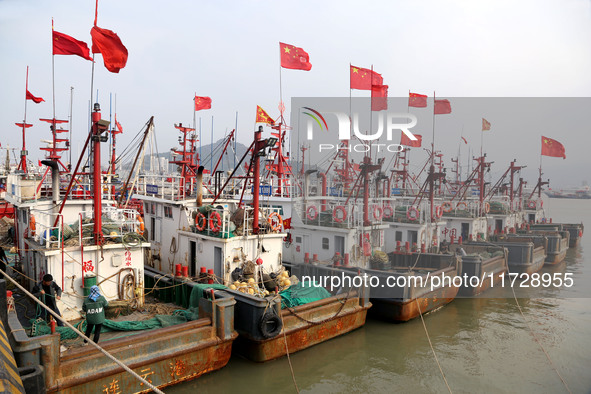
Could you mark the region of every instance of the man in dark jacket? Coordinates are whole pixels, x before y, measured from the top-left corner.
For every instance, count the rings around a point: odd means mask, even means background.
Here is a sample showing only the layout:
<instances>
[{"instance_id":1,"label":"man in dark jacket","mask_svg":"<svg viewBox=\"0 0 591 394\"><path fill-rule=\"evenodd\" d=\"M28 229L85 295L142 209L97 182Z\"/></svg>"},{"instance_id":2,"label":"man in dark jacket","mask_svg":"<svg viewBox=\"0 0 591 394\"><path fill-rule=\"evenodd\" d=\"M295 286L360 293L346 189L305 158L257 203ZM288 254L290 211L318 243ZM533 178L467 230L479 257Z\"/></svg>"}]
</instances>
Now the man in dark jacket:
<instances>
[{"instance_id":1,"label":"man in dark jacket","mask_svg":"<svg viewBox=\"0 0 591 394\"><path fill-rule=\"evenodd\" d=\"M33 294L41 300L45 305L56 313L60 316L62 316L57 306L56 301L61 299L62 290L53 279L52 274L45 274L42 281L35 285L33 289ZM41 315L45 320L48 320L50 315L44 308ZM63 323L59 320L56 319L58 326L63 326Z\"/></svg>"},{"instance_id":2,"label":"man in dark jacket","mask_svg":"<svg viewBox=\"0 0 591 394\"><path fill-rule=\"evenodd\" d=\"M105 320L105 312L104 308L108 306L107 300L100 294L100 290L98 286L94 285L90 288L90 295L84 300L82 308L85 313L86 311L86 320L87 326L85 334L87 338L89 337L94 327L94 333L93 342L98 343L102 326ZM83 341L86 345L86 340Z\"/></svg>"}]
</instances>

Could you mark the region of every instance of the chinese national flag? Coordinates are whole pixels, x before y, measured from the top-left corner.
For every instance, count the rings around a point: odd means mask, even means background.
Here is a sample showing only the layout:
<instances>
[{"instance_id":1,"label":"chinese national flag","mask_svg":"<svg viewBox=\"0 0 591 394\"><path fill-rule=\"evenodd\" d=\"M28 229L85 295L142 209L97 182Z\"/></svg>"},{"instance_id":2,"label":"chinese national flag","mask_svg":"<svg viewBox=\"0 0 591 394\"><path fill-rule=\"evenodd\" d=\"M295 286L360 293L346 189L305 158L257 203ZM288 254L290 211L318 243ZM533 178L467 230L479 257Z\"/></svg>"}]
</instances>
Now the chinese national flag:
<instances>
[{"instance_id":1,"label":"chinese national flag","mask_svg":"<svg viewBox=\"0 0 591 394\"><path fill-rule=\"evenodd\" d=\"M491 124L486 119L482 118L482 131L489 131L491 128Z\"/></svg>"},{"instance_id":2,"label":"chinese national flag","mask_svg":"<svg viewBox=\"0 0 591 394\"><path fill-rule=\"evenodd\" d=\"M311 70L312 66L309 61L309 57L308 53L301 48L296 47L292 45L286 44L280 42L280 51L281 67L290 69L303 70L307 71Z\"/></svg>"},{"instance_id":3,"label":"chinese national flag","mask_svg":"<svg viewBox=\"0 0 591 394\"><path fill-rule=\"evenodd\" d=\"M427 95L425 95L414 93L409 93L409 101L408 106L411 107L418 107L420 108L427 107Z\"/></svg>"},{"instance_id":4,"label":"chinese national flag","mask_svg":"<svg viewBox=\"0 0 591 394\"><path fill-rule=\"evenodd\" d=\"M422 136L417 134L413 135L418 139L414 141L409 138L403 131L401 134L401 140L400 145L402 145L412 147L421 147L422 143Z\"/></svg>"},{"instance_id":5,"label":"chinese national flag","mask_svg":"<svg viewBox=\"0 0 591 394\"><path fill-rule=\"evenodd\" d=\"M372 90L372 85L383 85L383 80L382 75L378 73L368 69L352 66L350 66L350 89L367 90Z\"/></svg>"},{"instance_id":6,"label":"chinese national flag","mask_svg":"<svg viewBox=\"0 0 591 394\"><path fill-rule=\"evenodd\" d=\"M102 54L105 67L111 72L118 73L120 69L124 68L126 64L128 56L127 48L123 45L117 34L110 30L100 28L95 25L91 28L92 44L92 52Z\"/></svg>"},{"instance_id":7,"label":"chinese national flag","mask_svg":"<svg viewBox=\"0 0 591 394\"><path fill-rule=\"evenodd\" d=\"M542 136L542 144L541 155L553 157L561 157L566 160L565 150L564 146L559 142L553 139Z\"/></svg>"},{"instance_id":8,"label":"chinese national flag","mask_svg":"<svg viewBox=\"0 0 591 394\"><path fill-rule=\"evenodd\" d=\"M76 55L88 60L93 60L90 56L89 49L86 43L82 41L77 40L72 37L54 30L52 31L53 45L53 55Z\"/></svg>"},{"instance_id":9,"label":"chinese national flag","mask_svg":"<svg viewBox=\"0 0 591 394\"><path fill-rule=\"evenodd\" d=\"M211 109L211 107L212 99L209 97L205 97L195 96L194 100L195 102L195 111L203 110L207 109Z\"/></svg>"},{"instance_id":10,"label":"chinese national flag","mask_svg":"<svg viewBox=\"0 0 591 394\"><path fill-rule=\"evenodd\" d=\"M45 101L43 98L34 96L30 91L26 90L26 98L27 100L31 100L36 103L44 102Z\"/></svg>"},{"instance_id":11,"label":"chinese national flag","mask_svg":"<svg viewBox=\"0 0 591 394\"><path fill-rule=\"evenodd\" d=\"M291 220L293 219L289 218L287 219L283 219L283 228L286 229L291 229Z\"/></svg>"},{"instance_id":12,"label":"chinese national flag","mask_svg":"<svg viewBox=\"0 0 591 394\"><path fill-rule=\"evenodd\" d=\"M451 109L451 105L448 99L441 99L439 100L435 100L434 110L434 114L448 114L452 112Z\"/></svg>"},{"instance_id":13,"label":"chinese national flag","mask_svg":"<svg viewBox=\"0 0 591 394\"><path fill-rule=\"evenodd\" d=\"M123 131L121 124L119 123L117 119L116 114L115 114L114 118L117 130L118 130L118 133L122 133Z\"/></svg>"},{"instance_id":14,"label":"chinese national flag","mask_svg":"<svg viewBox=\"0 0 591 394\"><path fill-rule=\"evenodd\" d=\"M274 124L274 120L259 106L257 104L257 108L256 117L255 123L261 123Z\"/></svg>"},{"instance_id":15,"label":"chinese national flag","mask_svg":"<svg viewBox=\"0 0 591 394\"><path fill-rule=\"evenodd\" d=\"M388 108L387 101L388 85L373 85L371 91L371 110L376 111L387 110Z\"/></svg>"}]
</instances>

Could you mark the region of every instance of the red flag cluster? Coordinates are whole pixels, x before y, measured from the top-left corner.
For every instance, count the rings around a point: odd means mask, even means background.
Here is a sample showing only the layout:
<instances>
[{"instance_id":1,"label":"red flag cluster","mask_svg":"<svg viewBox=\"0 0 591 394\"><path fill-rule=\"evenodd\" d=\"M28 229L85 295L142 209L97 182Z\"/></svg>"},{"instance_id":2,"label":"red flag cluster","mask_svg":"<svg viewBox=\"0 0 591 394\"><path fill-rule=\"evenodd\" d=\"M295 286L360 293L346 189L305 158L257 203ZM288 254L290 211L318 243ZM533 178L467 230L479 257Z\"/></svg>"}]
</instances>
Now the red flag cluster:
<instances>
[{"instance_id":1,"label":"red flag cluster","mask_svg":"<svg viewBox=\"0 0 591 394\"><path fill-rule=\"evenodd\" d=\"M308 53L301 48L296 47L292 45L286 44L280 42L280 51L281 67L289 69L292 69L308 71L313 67L309 61L309 57Z\"/></svg>"},{"instance_id":2,"label":"red flag cluster","mask_svg":"<svg viewBox=\"0 0 591 394\"><path fill-rule=\"evenodd\" d=\"M447 114L451 113L451 105L448 99L438 99L440 100L435 99L434 102L434 114Z\"/></svg>"},{"instance_id":3,"label":"red flag cluster","mask_svg":"<svg viewBox=\"0 0 591 394\"><path fill-rule=\"evenodd\" d=\"M43 98L34 96L27 88L26 93L26 98L27 100L31 100L36 103L40 103L45 101Z\"/></svg>"},{"instance_id":4,"label":"red flag cluster","mask_svg":"<svg viewBox=\"0 0 591 394\"><path fill-rule=\"evenodd\" d=\"M194 100L195 102L195 111L210 109L211 109L212 98L208 97L203 97L195 96Z\"/></svg>"},{"instance_id":5,"label":"red flag cluster","mask_svg":"<svg viewBox=\"0 0 591 394\"><path fill-rule=\"evenodd\" d=\"M350 89L365 90L372 90L372 87L378 85L383 85L383 79L381 75L375 71L363 68L352 66L350 66Z\"/></svg>"},{"instance_id":6,"label":"red flag cluster","mask_svg":"<svg viewBox=\"0 0 591 394\"><path fill-rule=\"evenodd\" d=\"M274 124L274 120L268 115L264 109L257 105L257 107L256 118L255 123L265 123L273 125Z\"/></svg>"},{"instance_id":7,"label":"red flag cluster","mask_svg":"<svg viewBox=\"0 0 591 394\"><path fill-rule=\"evenodd\" d=\"M408 106L411 107L418 107L420 108L427 107L427 95L425 95L414 93L409 92L409 101Z\"/></svg>"},{"instance_id":8,"label":"red flag cluster","mask_svg":"<svg viewBox=\"0 0 591 394\"><path fill-rule=\"evenodd\" d=\"M556 157L561 157L566 160L565 147L559 142L553 139L542 136L542 142L541 155L545 156Z\"/></svg>"}]
</instances>

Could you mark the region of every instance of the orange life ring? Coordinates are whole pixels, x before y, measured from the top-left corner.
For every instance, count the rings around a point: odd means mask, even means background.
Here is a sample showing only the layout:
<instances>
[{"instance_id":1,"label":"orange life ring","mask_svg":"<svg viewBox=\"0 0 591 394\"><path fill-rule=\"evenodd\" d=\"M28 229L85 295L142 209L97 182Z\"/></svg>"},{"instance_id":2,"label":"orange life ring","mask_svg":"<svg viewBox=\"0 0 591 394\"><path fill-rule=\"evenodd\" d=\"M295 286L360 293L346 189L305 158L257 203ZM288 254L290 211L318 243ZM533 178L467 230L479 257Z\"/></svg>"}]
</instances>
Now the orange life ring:
<instances>
[{"instance_id":1,"label":"orange life ring","mask_svg":"<svg viewBox=\"0 0 591 394\"><path fill-rule=\"evenodd\" d=\"M437 218L441 218L443 214L443 210L442 206L436 206L435 209L435 217Z\"/></svg>"},{"instance_id":2,"label":"orange life ring","mask_svg":"<svg viewBox=\"0 0 591 394\"><path fill-rule=\"evenodd\" d=\"M35 236L36 228L36 221L34 215L31 214L30 217L29 222L30 234L31 236Z\"/></svg>"},{"instance_id":3,"label":"orange life ring","mask_svg":"<svg viewBox=\"0 0 591 394\"><path fill-rule=\"evenodd\" d=\"M406 214L407 218L411 221L415 221L417 220L419 216L419 212L414 206L410 206L408 209Z\"/></svg>"},{"instance_id":4,"label":"orange life ring","mask_svg":"<svg viewBox=\"0 0 591 394\"><path fill-rule=\"evenodd\" d=\"M381 206L375 205L373 211L373 218L378 221L382 219L383 215L383 210Z\"/></svg>"},{"instance_id":5,"label":"orange life ring","mask_svg":"<svg viewBox=\"0 0 591 394\"><path fill-rule=\"evenodd\" d=\"M394 211L391 205L389 204L385 204L383 207L383 217L387 219L392 218L394 215Z\"/></svg>"},{"instance_id":6,"label":"orange life ring","mask_svg":"<svg viewBox=\"0 0 591 394\"><path fill-rule=\"evenodd\" d=\"M137 218L139 229L139 233L142 234L143 234L145 229L145 225L143 219L139 214L137 217Z\"/></svg>"},{"instance_id":7,"label":"orange life ring","mask_svg":"<svg viewBox=\"0 0 591 394\"><path fill-rule=\"evenodd\" d=\"M269 216L267 220L269 225L273 231L280 231L281 229L282 223L282 219L278 212L272 212ZM277 224L273 226L273 218L276 218Z\"/></svg>"},{"instance_id":8,"label":"orange life ring","mask_svg":"<svg viewBox=\"0 0 591 394\"><path fill-rule=\"evenodd\" d=\"M318 216L318 211L315 205L310 205L307 209L306 214L307 218L312 221L316 219Z\"/></svg>"},{"instance_id":9,"label":"orange life ring","mask_svg":"<svg viewBox=\"0 0 591 394\"><path fill-rule=\"evenodd\" d=\"M531 209L535 209L536 207L536 202L532 200L531 199L528 203L528 207Z\"/></svg>"},{"instance_id":10,"label":"orange life ring","mask_svg":"<svg viewBox=\"0 0 591 394\"><path fill-rule=\"evenodd\" d=\"M484 208L485 213L489 213L490 211L490 204L489 202L485 202L484 206L485 210Z\"/></svg>"},{"instance_id":11,"label":"orange life ring","mask_svg":"<svg viewBox=\"0 0 591 394\"><path fill-rule=\"evenodd\" d=\"M209 227L212 232L217 233L221 230L222 224L221 216L220 216L219 212L215 211L210 212L209 221Z\"/></svg>"},{"instance_id":12,"label":"orange life ring","mask_svg":"<svg viewBox=\"0 0 591 394\"><path fill-rule=\"evenodd\" d=\"M443 212L448 213L452 211L453 207L451 203L446 201L441 206Z\"/></svg>"},{"instance_id":13,"label":"orange life ring","mask_svg":"<svg viewBox=\"0 0 591 394\"><path fill-rule=\"evenodd\" d=\"M461 209L466 210L467 208L467 204L463 201L461 201L456 204L456 209ZM460 208L461 205L464 208Z\"/></svg>"},{"instance_id":14,"label":"orange life ring","mask_svg":"<svg viewBox=\"0 0 591 394\"><path fill-rule=\"evenodd\" d=\"M333 211L333 220L337 223L341 223L346 220L347 216L347 214L346 210L344 206L336 206ZM340 211L340 215L338 214Z\"/></svg>"},{"instance_id":15,"label":"orange life ring","mask_svg":"<svg viewBox=\"0 0 591 394\"><path fill-rule=\"evenodd\" d=\"M195 221L195 226L198 231L204 231L206 227L207 223L207 218L200 212L198 212Z\"/></svg>"}]
</instances>

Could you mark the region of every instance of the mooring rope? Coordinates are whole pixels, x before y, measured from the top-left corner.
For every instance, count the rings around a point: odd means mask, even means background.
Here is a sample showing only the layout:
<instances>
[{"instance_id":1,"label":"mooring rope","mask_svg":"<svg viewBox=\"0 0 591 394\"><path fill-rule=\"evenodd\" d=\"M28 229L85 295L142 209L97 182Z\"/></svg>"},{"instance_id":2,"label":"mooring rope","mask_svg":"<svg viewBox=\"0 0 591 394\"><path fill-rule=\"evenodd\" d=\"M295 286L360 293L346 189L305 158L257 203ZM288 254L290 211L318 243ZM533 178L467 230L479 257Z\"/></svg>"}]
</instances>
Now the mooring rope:
<instances>
[{"instance_id":1,"label":"mooring rope","mask_svg":"<svg viewBox=\"0 0 591 394\"><path fill-rule=\"evenodd\" d=\"M117 359L93 341L72 325L65 320L51 309L49 308L33 295L2 270L0 268L0 272L16 286L43 308L45 308L55 319L59 320L81 337L88 341L88 342L95 347L106 356L148 387L156 393L160 394L164 394L163 392L135 372L122 362Z\"/></svg>"},{"instance_id":2,"label":"mooring rope","mask_svg":"<svg viewBox=\"0 0 591 394\"><path fill-rule=\"evenodd\" d=\"M440 362L439 362L433 346L425 323L423 317L419 302L418 303L418 298L415 298L417 305L422 324L425 332L432 352L446 386L450 393L452 393L452 391L449 385L441 366Z\"/></svg>"},{"instance_id":3,"label":"mooring rope","mask_svg":"<svg viewBox=\"0 0 591 394\"><path fill-rule=\"evenodd\" d=\"M283 336L285 345L286 353L291 373L292 378L296 392L298 393L300 392L297 384L293 368L291 361L286 337L285 326L283 322L283 317L281 312L280 311L279 315L281 319L283 330Z\"/></svg>"}]
</instances>

